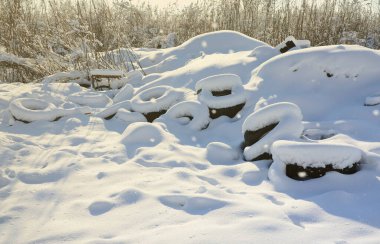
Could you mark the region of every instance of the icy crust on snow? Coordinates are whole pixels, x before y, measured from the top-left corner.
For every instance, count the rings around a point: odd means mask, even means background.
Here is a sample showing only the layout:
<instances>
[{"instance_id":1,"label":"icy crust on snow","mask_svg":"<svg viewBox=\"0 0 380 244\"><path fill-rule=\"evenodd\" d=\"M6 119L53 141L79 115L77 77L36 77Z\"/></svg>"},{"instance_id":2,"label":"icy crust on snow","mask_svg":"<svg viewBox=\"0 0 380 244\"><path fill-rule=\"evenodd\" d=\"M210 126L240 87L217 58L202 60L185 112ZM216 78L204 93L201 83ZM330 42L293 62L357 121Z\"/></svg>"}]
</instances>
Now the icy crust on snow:
<instances>
[{"instance_id":1,"label":"icy crust on snow","mask_svg":"<svg viewBox=\"0 0 380 244\"><path fill-rule=\"evenodd\" d=\"M259 156L264 153L270 153L271 145L276 141L282 139L292 139L299 138L301 135L303 130L302 117L301 111L297 105L290 103L283 102L269 105L254 112L246 118L242 126L243 135L247 131L255 131L271 124L278 123L278 125L258 141L252 145L245 147L244 151L244 155L247 160L251 160Z\"/></svg>"},{"instance_id":2,"label":"icy crust on snow","mask_svg":"<svg viewBox=\"0 0 380 244\"><path fill-rule=\"evenodd\" d=\"M336 169L341 169L352 166L352 165L361 161L362 153L360 149L350 145L328 142L310 142L292 141L280 140L273 143L271 151L274 159L274 163L296 164L305 168L308 167L324 167L330 164Z\"/></svg>"},{"instance_id":3,"label":"icy crust on snow","mask_svg":"<svg viewBox=\"0 0 380 244\"><path fill-rule=\"evenodd\" d=\"M219 74L221 75L216 75L210 76L198 81L195 86L195 90L198 92L201 90L205 89L211 91L221 91L229 89L236 86L242 86L242 84L241 80L239 76L234 74Z\"/></svg>"},{"instance_id":4,"label":"icy crust on snow","mask_svg":"<svg viewBox=\"0 0 380 244\"><path fill-rule=\"evenodd\" d=\"M134 87L129 84L125 84L118 92L113 99L113 103L118 103L126 100L130 100L133 97L134 93Z\"/></svg>"},{"instance_id":5,"label":"icy crust on snow","mask_svg":"<svg viewBox=\"0 0 380 244\"><path fill-rule=\"evenodd\" d=\"M301 108L304 118L311 121L342 119L361 119L365 117L371 117L371 110L363 109L363 100L377 90L380 73L378 66L380 62L380 51L370 49L358 46L338 45L337 46L315 47L288 52L284 54L278 55L263 63L253 71L251 79L245 87L248 90L252 92L249 99L254 101L261 100L256 107L283 101L295 103Z\"/></svg>"},{"instance_id":6,"label":"icy crust on snow","mask_svg":"<svg viewBox=\"0 0 380 244\"><path fill-rule=\"evenodd\" d=\"M138 112L132 112L128 110L122 108L118 110L115 116L115 117L128 123L141 122L147 122L147 121L144 115Z\"/></svg>"},{"instance_id":7,"label":"icy crust on snow","mask_svg":"<svg viewBox=\"0 0 380 244\"><path fill-rule=\"evenodd\" d=\"M184 123L186 126L193 130L200 130L204 129L209 125L210 121L209 114L209 110L207 106L197 101L184 101L175 105L168 110L164 116L164 117L168 117L174 120L177 120L182 123L184 122L181 120L185 117L192 117L188 119L190 120Z\"/></svg>"},{"instance_id":8,"label":"icy crust on snow","mask_svg":"<svg viewBox=\"0 0 380 244\"><path fill-rule=\"evenodd\" d=\"M51 121L55 120L60 117L65 116L81 113L90 113L90 107L81 107L69 109L64 109L58 108L53 104L40 99L30 98L19 98L12 101L9 106L9 110L14 117L19 120L27 122L39 121L42 120Z\"/></svg>"},{"instance_id":9,"label":"icy crust on snow","mask_svg":"<svg viewBox=\"0 0 380 244\"><path fill-rule=\"evenodd\" d=\"M75 93L68 96L68 99L72 102L76 103L80 105L84 105L96 108L104 107L112 103L112 100L106 95L102 93L96 92L87 91L83 91L81 92Z\"/></svg>"},{"instance_id":10,"label":"icy crust on snow","mask_svg":"<svg viewBox=\"0 0 380 244\"><path fill-rule=\"evenodd\" d=\"M131 101L132 110L143 113L157 112L169 109L173 105L182 100L184 96L183 92L177 89L175 89L169 86L158 86L142 91L134 96Z\"/></svg>"}]
</instances>

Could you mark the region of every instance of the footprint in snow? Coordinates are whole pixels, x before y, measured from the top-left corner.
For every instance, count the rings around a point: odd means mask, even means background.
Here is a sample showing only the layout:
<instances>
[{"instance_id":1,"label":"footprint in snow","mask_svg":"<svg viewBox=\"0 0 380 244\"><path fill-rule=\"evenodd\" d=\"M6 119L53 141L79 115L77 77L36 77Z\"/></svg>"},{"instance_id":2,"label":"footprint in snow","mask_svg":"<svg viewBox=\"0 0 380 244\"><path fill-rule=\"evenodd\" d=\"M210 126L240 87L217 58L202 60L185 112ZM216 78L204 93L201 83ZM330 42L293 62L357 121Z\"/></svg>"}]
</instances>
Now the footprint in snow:
<instances>
[{"instance_id":1,"label":"footprint in snow","mask_svg":"<svg viewBox=\"0 0 380 244\"><path fill-rule=\"evenodd\" d=\"M35 172L20 172L17 174L17 178L22 182L26 184L40 184L56 182L63 178L65 174L62 170L58 169L59 170L52 170L48 171L44 170L40 170Z\"/></svg>"},{"instance_id":2,"label":"footprint in snow","mask_svg":"<svg viewBox=\"0 0 380 244\"><path fill-rule=\"evenodd\" d=\"M171 196L163 196L158 198L161 203L166 206L175 209L184 211L189 214L194 215L204 215L214 210L224 207L228 203L226 202L214 199L202 197L189 197L181 195L173 195Z\"/></svg>"},{"instance_id":3,"label":"footprint in snow","mask_svg":"<svg viewBox=\"0 0 380 244\"><path fill-rule=\"evenodd\" d=\"M139 202L144 197L143 193L140 192L136 190L130 189L113 194L109 197L114 198L116 198L112 201L96 201L91 204L88 208L89 211L92 216L96 216L104 214L108 212L112 209L118 207L122 207L120 206L135 204Z\"/></svg>"},{"instance_id":4,"label":"footprint in snow","mask_svg":"<svg viewBox=\"0 0 380 244\"><path fill-rule=\"evenodd\" d=\"M101 215L111 210L114 206L114 204L110 202L104 201L99 201L92 203L88 208L88 209L91 215L96 216Z\"/></svg>"}]
</instances>

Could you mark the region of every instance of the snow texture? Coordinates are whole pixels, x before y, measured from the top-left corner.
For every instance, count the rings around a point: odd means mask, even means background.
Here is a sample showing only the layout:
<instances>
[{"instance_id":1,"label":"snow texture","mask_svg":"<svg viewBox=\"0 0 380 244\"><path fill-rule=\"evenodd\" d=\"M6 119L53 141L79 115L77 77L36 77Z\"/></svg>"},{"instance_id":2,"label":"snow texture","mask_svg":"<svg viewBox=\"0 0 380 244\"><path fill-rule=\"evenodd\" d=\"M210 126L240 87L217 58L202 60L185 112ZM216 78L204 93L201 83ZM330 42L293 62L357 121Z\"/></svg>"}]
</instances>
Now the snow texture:
<instances>
[{"instance_id":1,"label":"snow texture","mask_svg":"<svg viewBox=\"0 0 380 244\"><path fill-rule=\"evenodd\" d=\"M259 156L264 153L270 153L271 146L275 141L285 139L292 139L299 138L301 135L303 130L302 117L302 113L297 105L283 102L267 106L256 111L247 117L244 122L242 128L243 134L247 131L255 131L269 125L276 123L279 124L257 142L252 145L245 147L244 151L244 155L247 160L251 160Z\"/></svg>"},{"instance_id":2,"label":"snow texture","mask_svg":"<svg viewBox=\"0 0 380 244\"><path fill-rule=\"evenodd\" d=\"M132 109L135 111L143 113L157 112L169 109L173 105L183 99L184 93L171 87L167 86L160 86L152 88L143 91L137 94L133 97L131 101Z\"/></svg>"},{"instance_id":3,"label":"snow texture","mask_svg":"<svg viewBox=\"0 0 380 244\"><path fill-rule=\"evenodd\" d=\"M197 81L219 74L234 74L240 77L246 98L246 104L235 118L222 116L210 121L207 128L198 131L190 127L190 116L176 119L163 115L152 123L138 122L125 122L120 119L105 119L119 112L134 118L131 101L126 100L91 109L92 114L73 114L52 122L44 120L29 124L16 121L10 127L8 122L14 118L10 112L10 105L14 99L37 99L53 105L58 109L73 110L79 106L68 100L68 96L86 90L74 82L64 83L50 82L45 90L41 83L0 83L0 90L0 225L0 243L253 243L378 243L380 234L380 141L380 108L376 106L364 106L365 99L379 93L380 51L361 47L344 45L299 49L280 54L268 45L239 33L228 31L219 31L198 36L177 47L157 50L142 48L134 50L147 75L143 77L139 71L128 72L124 80L138 93L160 86L168 86L184 93L183 101L199 103L195 87ZM352 146L361 151L360 171L350 175L332 171L319 178L300 182L286 176L286 165L278 160L273 161L247 162L241 149L243 122L254 112L280 102L294 103L302 110L303 118L299 117L299 111L292 115L298 119L291 126L300 129L300 119L305 130L303 139L284 139L312 144L340 157L345 149L335 153L336 145ZM257 122L249 123L249 128L256 129L270 122L257 117ZM274 114L285 114L294 109L293 105L278 109ZM126 60L118 56L127 53L121 49L114 52L117 60ZM116 91L98 92L113 97ZM351 159L357 150L347 149ZM319 155L317 160L326 159L326 155ZM273 115L273 121L279 121L280 117ZM319 141L307 140L308 135Z\"/></svg>"},{"instance_id":4,"label":"snow texture","mask_svg":"<svg viewBox=\"0 0 380 244\"><path fill-rule=\"evenodd\" d=\"M361 150L353 146L339 143L315 142L310 142L290 141L280 140L273 143L271 150L273 155L274 163L296 164L305 168L308 167L321 167L323 168L327 165L331 164L336 169L341 169L352 166L352 165L361 161L362 155Z\"/></svg>"}]
</instances>

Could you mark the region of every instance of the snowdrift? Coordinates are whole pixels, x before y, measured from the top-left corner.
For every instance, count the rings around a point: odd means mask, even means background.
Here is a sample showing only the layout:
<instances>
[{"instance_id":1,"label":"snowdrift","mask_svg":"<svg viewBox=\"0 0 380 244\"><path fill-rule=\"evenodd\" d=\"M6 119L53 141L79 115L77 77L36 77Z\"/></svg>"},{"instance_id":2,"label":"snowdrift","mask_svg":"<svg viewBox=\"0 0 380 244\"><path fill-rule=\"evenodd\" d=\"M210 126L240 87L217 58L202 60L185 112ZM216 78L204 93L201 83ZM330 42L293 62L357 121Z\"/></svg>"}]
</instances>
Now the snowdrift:
<instances>
[{"instance_id":1,"label":"snowdrift","mask_svg":"<svg viewBox=\"0 0 380 244\"><path fill-rule=\"evenodd\" d=\"M126 78L127 84L123 89L94 92L75 83L54 83L62 74L47 77L45 84L1 84L0 113L0 243L58 243L67 241L78 243L236 243L268 242L275 243L323 242L330 243L377 243L380 235L380 212L377 205L380 200L380 107L379 103L380 52L357 46L332 46L290 50L282 55L277 48L235 32L221 31L198 36L177 47L161 50L136 49L137 54L148 75L143 77L139 71L130 72ZM304 169L330 167L324 174L301 181L287 176L287 165L295 165ZM212 116L212 110L232 107L243 104L233 116ZM359 165L353 174L345 174L345 168ZM259 161L256 157L267 153L270 157ZM251 133L252 137L244 135L247 131Z\"/></svg>"}]
</instances>

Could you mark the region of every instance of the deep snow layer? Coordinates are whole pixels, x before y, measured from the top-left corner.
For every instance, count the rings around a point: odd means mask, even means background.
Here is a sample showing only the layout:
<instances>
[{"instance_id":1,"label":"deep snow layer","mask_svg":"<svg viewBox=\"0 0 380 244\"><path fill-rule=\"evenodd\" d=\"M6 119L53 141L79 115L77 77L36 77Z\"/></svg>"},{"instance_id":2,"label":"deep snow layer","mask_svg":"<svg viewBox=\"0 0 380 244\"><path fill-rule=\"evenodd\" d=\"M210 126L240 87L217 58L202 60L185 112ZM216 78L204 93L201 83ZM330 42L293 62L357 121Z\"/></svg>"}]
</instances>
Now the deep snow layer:
<instances>
[{"instance_id":1,"label":"deep snow layer","mask_svg":"<svg viewBox=\"0 0 380 244\"><path fill-rule=\"evenodd\" d=\"M140 50L141 61L149 75L142 78L135 73L129 81L133 88L124 89L115 101L110 101L118 91L102 92L102 97L109 96L103 107L97 103L91 110L94 115L77 114L63 117L54 122L38 121L26 124L16 120L13 126L9 126L8 104L16 98L35 98L52 104L59 109L74 109L82 106L69 98L89 91L76 84L50 84L43 87L38 84L1 84L0 109L2 113L0 131L0 243L174 243L251 243L255 242L288 243L316 242L321 243L377 243L380 237L380 213L378 205L380 201L380 105L364 106L367 98L378 95L380 91L380 52L356 46L332 46L293 51L273 57L277 52L267 45L235 32L217 32L199 36L176 48L164 50ZM303 134L312 139L330 138L322 140L327 143L349 145L361 150L363 163L359 172L352 176L331 172L318 179L300 182L287 178L282 164L272 164L271 160L251 162L244 161L240 145L243 139L242 129L244 120L257 109L278 102L291 102L299 106L303 115ZM239 75L244 86L247 102L242 111L234 118L221 117L210 121L204 116L206 110L198 103L195 88L196 82L209 76L228 73ZM150 88L167 85L180 90L186 95L181 99L189 102L152 123L145 123L139 113L130 114L131 102L132 95ZM200 116L197 123L190 124L184 115ZM103 119L115 113L121 108L120 113L110 120ZM296 140L311 142L305 136ZM95 97L88 93L89 102ZM207 129L201 127L209 122ZM202 113L197 114L197 105Z\"/></svg>"}]
</instances>

